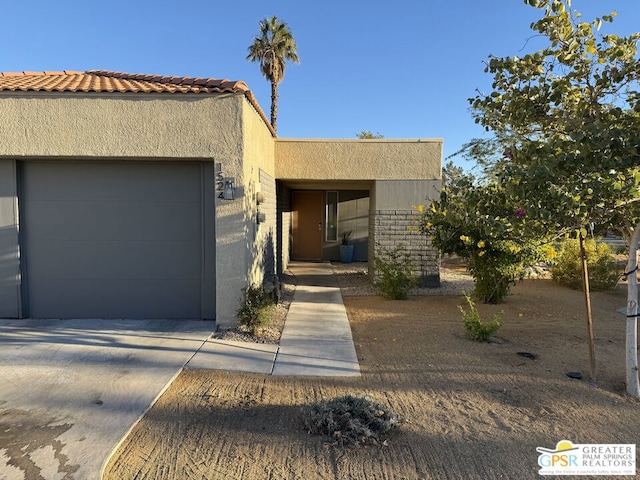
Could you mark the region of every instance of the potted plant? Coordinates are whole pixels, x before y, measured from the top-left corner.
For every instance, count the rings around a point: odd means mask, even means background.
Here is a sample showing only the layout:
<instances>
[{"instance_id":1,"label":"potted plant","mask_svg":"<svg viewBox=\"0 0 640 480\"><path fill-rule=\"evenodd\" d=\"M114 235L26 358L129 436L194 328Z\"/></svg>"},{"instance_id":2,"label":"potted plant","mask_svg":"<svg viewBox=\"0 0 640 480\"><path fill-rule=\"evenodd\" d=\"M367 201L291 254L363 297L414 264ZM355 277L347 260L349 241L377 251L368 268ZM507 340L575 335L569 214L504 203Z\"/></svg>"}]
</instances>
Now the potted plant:
<instances>
[{"instance_id":1,"label":"potted plant","mask_svg":"<svg viewBox=\"0 0 640 480\"><path fill-rule=\"evenodd\" d=\"M350 244L352 232L352 230L342 232L341 237L342 238L340 248L339 246L340 254L340 258L342 263L351 263L353 259L353 255L354 245Z\"/></svg>"}]
</instances>

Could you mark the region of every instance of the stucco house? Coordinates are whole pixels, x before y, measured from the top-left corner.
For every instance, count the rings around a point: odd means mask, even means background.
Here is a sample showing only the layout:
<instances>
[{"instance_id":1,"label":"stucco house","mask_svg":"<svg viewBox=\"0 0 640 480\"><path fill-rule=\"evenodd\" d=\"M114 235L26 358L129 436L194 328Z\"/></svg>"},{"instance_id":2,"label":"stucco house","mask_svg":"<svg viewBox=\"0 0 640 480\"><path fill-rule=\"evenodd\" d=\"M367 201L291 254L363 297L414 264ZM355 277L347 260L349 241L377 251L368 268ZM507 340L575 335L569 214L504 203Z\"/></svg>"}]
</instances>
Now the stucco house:
<instances>
[{"instance_id":1,"label":"stucco house","mask_svg":"<svg viewBox=\"0 0 640 480\"><path fill-rule=\"evenodd\" d=\"M161 318L214 319L221 328L233 326L243 287L259 283L286 268L290 260L324 261L337 260L341 232L352 230L356 260L370 260L380 249L402 243L409 249L425 285L439 283L438 257L425 237L409 229L416 206L436 197L441 177L442 140L339 140L278 138L246 84L225 80L126 74L105 71L4 73L0 79L0 318Z\"/></svg>"}]
</instances>

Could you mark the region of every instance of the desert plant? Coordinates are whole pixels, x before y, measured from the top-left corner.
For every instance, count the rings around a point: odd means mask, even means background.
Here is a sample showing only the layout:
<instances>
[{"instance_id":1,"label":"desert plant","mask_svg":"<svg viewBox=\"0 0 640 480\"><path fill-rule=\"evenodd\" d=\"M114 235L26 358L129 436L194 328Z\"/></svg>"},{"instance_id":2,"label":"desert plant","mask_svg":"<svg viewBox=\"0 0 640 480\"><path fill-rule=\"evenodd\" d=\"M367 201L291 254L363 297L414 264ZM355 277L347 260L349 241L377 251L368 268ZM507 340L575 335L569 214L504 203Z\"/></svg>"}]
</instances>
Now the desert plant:
<instances>
[{"instance_id":1,"label":"desert plant","mask_svg":"<svg viewBox=\"0 0 640 480\"><path fill-rule=\"evenodd\" d=\"M590 290L606 290L614 287L622 274L622 268L617 267L610 246L592 239L587 239L584 246L587 257L587 262ZM551 270L552 278L560 284L576 289L583 289L579 241L575 239L567 239L563 243L558 255L555 266Z\"/></svg>"},{"instance_id":2,"label":"desert plant","mask_svg":"<svg viewBox=\"0 0 640 480\"><path fill-rule=\"evenodd\" d=\"M469 296L465 294L465 298L469 306L469 311L467 311L461 306L458 307L463 317L465 327L469 332L472 338L477 341L482 342L487 340L500 328L503 312L496 314L488 322L483 322L473 300Z\"/></svg>"},{"instance_id":3,"label":"desert plant","mask_svg":"<svg viewBox=\"0 0 640 480\"><path fill-rule=\"evenodd\" d=\"M402 300L407 299L409 291L418 284L418 280L412 270L411 258L402 245L399 245L392 249L381 249L381 256L375 256L374 260L376 279L376 286L383 297L394 300Z\"/></svg>"},{"instance_id":4,"label":"desert plant","mask_svg":"<svg viewBox=\"0 0 640 480\"><path fill-rule=\"evenodd\" d=\"M347 246L345 245L350 245L351 241L352 231L350 230L348 231L346 231L342 232L341 237L341 244Z\"/></svg>"},{"instance_id":5,"label":"desert plant","mask_svg":"<svg viewBox=\"0 0 640 480\"><path fill-rule=\"evenodd\" d=\"M310 434L330 436L339 446L347 446L363 444L379 444L387 432L398 426L399 422L397 416L392 409L381 404L366 396L362 397L346 395L326 401L317 402L303 409L302 418L304 426Z\"/></svg>"},{"instance_id":6,"label":"desert plant","mask_svg":"<svg viewBox=\"0 0 640 480\"><path fill-rule=\"evenodd\" d=\"M262 287L252 286L243 289L243 298L241 306L236 312L236 316L239 320L241 325L245 327L251 335L255 335L258 328L267 325L270 321L272 317L275 305L271 296Z\"/></svg>"}]
</instances>

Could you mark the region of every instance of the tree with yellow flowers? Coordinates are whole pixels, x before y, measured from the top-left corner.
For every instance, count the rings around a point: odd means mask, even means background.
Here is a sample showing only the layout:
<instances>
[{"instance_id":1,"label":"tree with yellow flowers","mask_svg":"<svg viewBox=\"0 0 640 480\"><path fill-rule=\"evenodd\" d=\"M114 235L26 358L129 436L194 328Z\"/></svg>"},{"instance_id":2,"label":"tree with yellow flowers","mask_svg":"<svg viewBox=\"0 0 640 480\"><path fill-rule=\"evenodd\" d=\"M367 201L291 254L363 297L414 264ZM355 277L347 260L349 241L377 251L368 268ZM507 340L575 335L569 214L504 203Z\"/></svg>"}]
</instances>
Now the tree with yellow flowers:
<instances>
[{"instance_id":1,"label":"tree with yellow flowers","mask_svg":"<svg viewBox=\"0 0 640 480\"><path fill-rule=\"evenodd\" d=\"M418 223L421 232L429 236L437 249L444 254L455 254L467 260L470 272L475 280L475 296L484 303L499 303L504 300L513 284L524 277L527 268L542 260L551 260L555 254L548 231L541 222L530 220L525 209L514 203L507 191L496 182L485 179L479 180L449 164L444 169L445 179L439 200L419 212Z\"/></svg>"}]
</instances>

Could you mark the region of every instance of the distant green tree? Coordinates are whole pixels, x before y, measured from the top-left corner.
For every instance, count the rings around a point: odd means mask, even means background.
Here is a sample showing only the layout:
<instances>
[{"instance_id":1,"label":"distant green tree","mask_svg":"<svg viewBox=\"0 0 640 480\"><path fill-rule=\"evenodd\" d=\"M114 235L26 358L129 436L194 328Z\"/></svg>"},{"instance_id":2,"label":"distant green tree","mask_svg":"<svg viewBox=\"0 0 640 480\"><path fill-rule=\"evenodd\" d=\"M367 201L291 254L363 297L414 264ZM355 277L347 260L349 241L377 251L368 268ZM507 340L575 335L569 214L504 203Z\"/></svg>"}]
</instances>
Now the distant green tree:
<instances>
[{"instance_id":1,"label":"distant green tree","mask_svg":"<svg viewBox=\"0 0 640 480\"><path fill-rule=\"evenodd\" d=\"M357 134L357 138L362 139L380 139L384 138L384 135L377 133L375 134L370 131L366 131L364 130Z\"/></svg>"},{"instance_id":2,"label":"distant green tree","mask_svg":"<svg viewBox=\"0 0 640 480\"><path fill-rule=\"evenodd\" d=\"M286 23L274 17L262 19L259 23L260 28L259 35L255 36L253 41L248 50L247 60L260 63L260 69L265 78L271 82L271 122L273 129L277 131L278 97L278 85L284 79L286 60L299 64L299 58L297 54L297 46L291 30Z\"/></svg>"},{"instance_id":3,"label":"distant green tree","mask_svg":"<svg viewBox=\"0 0 640 480\"><path fill-rule=\"evenodd\" d=\"M451 188L458 182L462 180L466 175L463 168L456 166L451 160L443 166L442 171L442 180L443 190L447 190Z\"/></svg>"}]
</instances>

